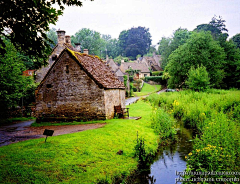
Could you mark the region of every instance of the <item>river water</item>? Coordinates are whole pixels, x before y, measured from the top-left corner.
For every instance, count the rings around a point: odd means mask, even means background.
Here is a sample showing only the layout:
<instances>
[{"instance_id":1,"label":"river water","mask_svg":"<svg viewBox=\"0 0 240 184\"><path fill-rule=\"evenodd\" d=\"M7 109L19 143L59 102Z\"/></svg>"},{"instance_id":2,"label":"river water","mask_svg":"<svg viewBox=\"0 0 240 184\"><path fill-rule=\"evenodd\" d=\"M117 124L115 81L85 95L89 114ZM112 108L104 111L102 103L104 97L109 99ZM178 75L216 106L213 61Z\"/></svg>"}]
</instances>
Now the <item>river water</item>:
<instances>
[{"instance_id":1,"label":"river water","mask_svg":"<svg viewBox=\"0 0 240 184\"><path fill-rule=\"evenodd\" d=\"M192 148L192 142L194 135L192 130L184 128L182 123L178 122L177 126L177 130L176 141L171 143L168 145L160 146L160 147L156 156L154 160L149 169L145 171L138 174L131 182L132 183L151 184L172 184L176 183L176 179L180 177L178 176L177 176L176 172L181 172L185 170L186 168L186 161L185 156L186 156L191 152Z\"/></svg>"}]
</instances>

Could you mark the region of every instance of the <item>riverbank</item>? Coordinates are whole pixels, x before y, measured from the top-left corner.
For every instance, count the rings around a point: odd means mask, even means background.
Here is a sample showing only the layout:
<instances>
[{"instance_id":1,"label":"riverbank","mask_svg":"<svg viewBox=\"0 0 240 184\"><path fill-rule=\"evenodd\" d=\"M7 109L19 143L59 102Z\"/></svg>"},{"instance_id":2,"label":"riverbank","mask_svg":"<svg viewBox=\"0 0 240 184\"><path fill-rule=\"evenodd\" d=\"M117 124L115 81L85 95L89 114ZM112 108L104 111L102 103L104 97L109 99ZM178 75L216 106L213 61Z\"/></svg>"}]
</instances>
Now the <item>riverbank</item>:
<instances>
[{"instance_id":1,"label":"riverbank","mask_svg":"<svg viewBox=\"0 0 240 184\"><path fill-rule=\"evenodd\" d=\"M25 141L1 147L0 150L0 160L1 168L0 183L60 183L96 183L104 182L112 183L120 178L124 178L128 176L137 169L138 162L134 155L134 146L136 145L137 133L138 132L139 137L144 137L146 146L146 152L152 152L157 151L159 137L150 126L151 125L150 118L152 111L150 103L139 101L131 105L130 110L130 116L141 116L142 118L138 120L116 119L100 121L107 124L103 127L98 129L75 133L57 136L48 138L45 144L43 138ZM117 154L120 150L124 151L122 155Z\"/></svg>"}]
</instances>

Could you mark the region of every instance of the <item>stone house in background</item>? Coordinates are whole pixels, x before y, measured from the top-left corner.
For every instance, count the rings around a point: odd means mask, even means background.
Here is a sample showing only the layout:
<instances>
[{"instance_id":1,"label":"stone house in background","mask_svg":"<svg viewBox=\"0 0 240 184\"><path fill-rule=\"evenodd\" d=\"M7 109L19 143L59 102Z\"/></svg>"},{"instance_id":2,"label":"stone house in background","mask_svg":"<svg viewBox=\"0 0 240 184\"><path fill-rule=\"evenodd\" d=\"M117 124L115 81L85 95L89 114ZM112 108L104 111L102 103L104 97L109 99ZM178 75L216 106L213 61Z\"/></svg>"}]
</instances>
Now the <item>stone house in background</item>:
<instances>
[{"instance_id":1,"label":"stone house in background","mask_svg":"<svg viewBox=\"0 0 240 184\"><path fill-rule=\"evenodd\" d=\"M140 79L144 77L150 76L150 71L147 65L143 63L129 62L121 62L120 69L123 73L126 73L126 70L132 69L135 70L139 70L139 73L134 77Z\"/></svg>"},{"instance_id":2,"label":"stone house in background","mask_svg":"<svg viewBox=\"0 0 240 184\"><path fill-rule=\"evenodd\" d=\"M114 106L121 105L124 109L125 105L125 89L124 85L97 56L95 57L87 54L74 51L68 48L64 48L63 50L52 65L36 90L35 94L36 96L36 114L37 120L44 119L46 120L58 117L59 118L72 120L73 119L85 120L98 119L110 119L114 117Z\"/></svg>"},{"instance_id":3,"label":"stone house in background","mask_svg":"<svg viewBox=\"0 0 240 184\"><path fill-rule=\"evenodd\" d=\"M36 78L35 77L35 82L41 82L44 77L50 68L62 51L66 48L68 48L72 50L80 52L81 51L80 44L81 43L75 43L75 47L74 48L71 44L71 37L69 36L65 36L65 31L61 30L58 30L57 33L58 38L58 42L56 46L53 49L49 57L48 64L47 66L44 66L40 69L35 72Z\"/></svg>"},{"instance_id":4,"label":"stone house in background","mask_svg":"<svg viewBox=\"0 0 240 184\"><path fill-rule=\"evenodd\" d=\"M150 67L151 71L163 71L163 69L161 67L161 57L160 55L156 55L154 52L153 57L148 57L146 56L138 58L135 62L138 63L143 63L147 65L148 67L149 69Z\"/></svg>"},{"instance_id":5,"label":"stone house in background","mask_svg":"<svg viewBox=\"0 0 240 184\"><path fill-rule=\"evenodd\" d=\"M113 73L117 76L120 81L124 82L124 73L120 70L119 66L115 63L113 59L108 59L107 57L106 62L106 64Z\"/></svg>"}]
</instances>

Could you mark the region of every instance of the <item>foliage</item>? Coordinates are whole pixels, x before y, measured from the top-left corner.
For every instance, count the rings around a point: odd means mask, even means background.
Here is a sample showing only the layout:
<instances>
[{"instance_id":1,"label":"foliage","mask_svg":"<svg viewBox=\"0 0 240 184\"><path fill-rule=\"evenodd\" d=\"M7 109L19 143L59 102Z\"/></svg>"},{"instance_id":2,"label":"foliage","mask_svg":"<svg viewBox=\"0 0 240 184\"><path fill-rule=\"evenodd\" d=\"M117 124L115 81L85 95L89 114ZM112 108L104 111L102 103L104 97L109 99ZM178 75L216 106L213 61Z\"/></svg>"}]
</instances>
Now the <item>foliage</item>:
<instances>
[{"instance_id":1,"label":"foliage","mask_svg":"<svg viewBox=\"0 0 240 184\"><path fill-rule=\"evenodd\" d=\"M220 41L220 42L225 41L228 36L228 34L223 32L228 32L228 30L226 28L225 22L227 21L223 20L221 16L218 17L214 16L210 22L208 23L210 24L202 24L197 26L197 28L193 31L199 31L197 32L204 31L210 31L214 39Z\"/></svg>"},{"instance_id":2,"label":"foliage","mask_svg":"<svg viewBox=\"0 0 240 184\"><path fill-rule=\"evenodd\" d=\"M240 33L239 33L235 35L230 39L235 43L233 44L237 45L235 46L240 49Z\"/></svg>"},{"instance_id":3,"label":"foliage","mask_svg":"<svg viewBox=\"0 0 240 184\"><path fill-rule=\"evenodd\" d=\"M65 5L70 6L76 5L77 6L82 6L82 2L75 0L67 0L69 1L61 0L55 0L49 1L45 0L39 1L17 0L16 1L10 0L3 0L0 4L0 35L7 37L11 41L18 51L24 51L25 54L34 59L37 66L39 66L44 63L45 60L48 56L51 50L48 44L50 40L47 36L45 32L49 30L49 25L57 22L59 16L63 14L64 7ZM1 37L0 42L0 53L3 54L5 53L5 46L4 41Z\"/></svg>"},{"instance_id":4,"label":"foliage","mask_svg":"<svg viewBox=\"0 0 240 184\"><path fill-rule=\"evenodd\" d=\"M191 68L188 73L188 78L186 82L186 83L190 90L191 89L195 91L203 91L209 88L209 83L210 85L208 73L205 67L203 66L197 67L196 69L192 67Z\"/></svg>"},{"instance_id":5,"label":"foliage","mask_svg":"<svg viewBox=\"0 0 240 184\"><path fill-rule=\"evenodd\" d=\"M240 148L239 119L240 91L229 91L212 89L205 92L184 91L177 93L164 93L160 95L155 94L151 95L147 98L151 103L157 107L160 106L175 117L180 119L184 122L185 126L189 126L197 129L199 133L200 137L194 140L194 147L192 152L187 155L187 171L238 171L240 167ZM225 176L216 175L216 177L220 178ZM193 178L198 176L189 176Z\"/></svg>"},{"instance_id":6,"label":"foliage","mask_svg":"<svg viewBox=\"0 0 240 184\"><path fill-rule=\"evenodd\" d=\"M145 82L152 81L162 84L166 84L166 82L163 78L162 76L147 76L147 78L146 76L144 80Z\"/></svg>"},{"instance_id":7,"label":"foliage","mask_svg":"<svg viewBox=\"0 0 240 184\"><path fill-rule=\"evenodd\" d=\"M157 152L159 138L150 127L150 117L152 109L150 104L139 100L137 103L131 104L130 111L130 116L142 116L138 121L125 119L115 119L100 121L94 121L100 123L107 123L104 127L97 129L90 130L57 136L49 137L46 143L44 143L45 138L35 139L20 142L6 146L0 147L0 183L87 183L96 183L99 181L103 181L107 178L110 183L116 183L114 178L120 178L128 176L137 169L138 160L132 157L135 155L134 149L137 131L140 138L144 136L145 150L147 154ZM120 150L124 150L122 155L116 154Z\"/></svg>"},{"instance_id":8,"label":"foliage","mask_svg":"<svg viewBox=\"0 0 240 184\"><path fill-rule=\"evenodd\" d=\"M240 49L237 49L232 41L230 40L231 41L226 41L222 43L222 46L226 55L225 63L222 68L223 68L225 75L223 79L223 83L221 86L224 88L230 89L231 87L240 88Z\"/></svg>"},{"instance_id":9,"label":"foliage","mask_svg":"<svg viewBox=\"0 0 240 184\"><path fill-rule=\"evenodd\" d=\"M137 55L142 55L146 54L149 50L151 43L151 36L148 29L144 27L140 27L140 26L136 28L132 28L126 31L127 30L122 31L119 36L119 45L122 52L122 53L128 57L131 57L136 58Z\"/></svg>"},{"instance_id":10,"label":"foliage","mask_svg":"<svg viewBox=\"0 0 240 184\"><path fill-rule=\"evenodd\" d=\"M54 48L58 41L58 37L56 31L56 30L57 29L53 28L49 30L46 34L48 38L49 39L53 42L49 42L50 45L52 49Z\"/></svg>"},{"instance_id":11,"label":"foliage","mask_svg":"<svg viewBox=\"0 0 240 184\"><path fill-rule=\"evenodd\" d=\"M186 29L180 28L179 28L173 33L173 37L168 38L164 37L159 41L158 54L160 54L162 57L162 69L163 67L164 69L168 62L168 59L169 55L181 45L183 45L189 37L191 33Z\"/></svg>"},{"instance_id":12,"label":"foliage","mask_svg":"<svg viewBox=\"0 0 240 184\"><path fill-rule=\"evenodd\" d=\"M222 81L224 74L222 69L224 62L225 56L224 49L220 47L217 41L214 40L209 32L193 32L190 37L185 44L178 47L169 57L169 62L167 66L165 71L170 74L170 79L168 80L168 84L170 88L182 87L185 82L187 78L187 73L191 67L196 67L199 65L205 66L209 74L210 80L210 84L215 87L219 87Z\"/></svg>"},{"instance_id":13,"label":"foliage","mask_svg":"<svg viewBox=\"0 0 240 184\"><path fill-rule=\"evenodd\" d=\"M72 42L75 43L81 43L81 48L83 49L87 49L89 50L89 54L92 54L100 56L100 49L102 46L104 44L102 39L101 38L101 34L99 32L92 30L91 30L87 28L82 28L82 29L78 31L75 35L71 37ZM105 49L104 50L105 52Z\"/></svg>"},{"instance_id":14,"label":"foliage","mask_svg":"<svg viewBox=\"0 0 240 184\"><path fill-rule=\"evenodd\" d=\"M118 56L119 54L119 48L118 41L117 39L113 39L112 40L111 35L102 35L102 37L101 38L103 43L102 44L101 49L100 47L101 53L101 57L105 58L106 54L107 55L110 57L114 58Z\"/></svg>"},{"instance_id":15,"label":"foliage","mask_svg":"<svg viewBox=\"0 0 240 184\"><path fill-rule=\"evenodd\" d=\"M160 135L160 139L162 139L173 138L176 132L175 131L175 122L174 118L170 116L167 112L163 111L165 110L161 108L155 108L155 109L152 114L151 119L152 117L151 126L158 135Z\"/></svg>"},{"instance_id":16,"label":"foliage","mask_svg":"<svg viewBox=\"0 0 240 184\"><path fill-rule=\"evenodd\" d=\"M4 42L6 51L5 55L0 55L0 71L1 69L0 78L0 90L1 88L0 97L0 106L1 116L5 116L6 114L7 109L14 107L18 105L20 99L25 96L28 95L27 91L32 87L33 83L33 78L24 76L22 74L23 71L26 70L24 63L21 56L16 50L14 46L9 41L5 39Z\"/></svg>"},{"instance_id":17,"label":"foliage","mask_svg":"<svg viewBox=\"0 0 240 184\"><path fill-rule=\"evenodd\" d=\"M153 71L152 74L152 76L161 76L163 73L163 71Z\"/></svg>"},{"instance_id":18,"label":"foliage","mask_svg":"<svg viewBox=\"0 0 240 184\"><path fill-rule=\"evenodd\" d=\"M129 62L129 59L126 57L120 56L116 56L118 57L114 58L114 61L119 64L121 64L121 61L124 60L124 62Z\"/></svg>"}]
</instances>

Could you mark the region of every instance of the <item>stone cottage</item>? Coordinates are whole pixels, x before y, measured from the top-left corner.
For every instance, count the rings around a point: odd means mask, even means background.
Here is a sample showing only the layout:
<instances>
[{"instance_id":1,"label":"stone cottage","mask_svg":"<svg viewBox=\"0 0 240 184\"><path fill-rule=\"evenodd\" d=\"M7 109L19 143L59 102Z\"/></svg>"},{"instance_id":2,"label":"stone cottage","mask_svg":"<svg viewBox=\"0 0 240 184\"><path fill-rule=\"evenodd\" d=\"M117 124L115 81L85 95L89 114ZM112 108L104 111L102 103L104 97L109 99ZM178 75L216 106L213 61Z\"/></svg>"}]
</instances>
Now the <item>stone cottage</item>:
<instances>
[{"instance_id":1,"label":"stone cottage","mask_svg":"<svg viewBox=\"0 0 240 184\"><path fill-rule=\"evenodd\" d=\"M47 73L36 90L35 94L36 96L36 116L38 120L45 119L45 120L57 118L58 119L76 119L80 120L103 119L110 119L114 117L114 105L121 105L124 109L125 105L125 89L124 85L96 55L96 57L83 53L78 52L65 48L60 54Z\"/></svg>"},{"instance_id":2,"label":"stone cottage","mask_svg":"<svg viewBox=\"0 0 240 184\"><path fill-rule=\"evenodd\" d=\"M44 77L57 58L60 54L65 48L68 48L72 50L80 52L81 51L80 44L81 43L75 43L75 47L74 48L71 44L71 37L65 35L65 31L63 30L59 30L57 31L58 41L56 45L53 49L51 53L47 62L48 64L35 72L36 77L35 82L41 82L41 81Z\"/></svg>"},{"instance_id":3,"label":"stone cottage","mask_svg":"<svg viewBox=\"0 0 240 184\"><path fill-rule=\"evenodd\" d=\"M127 62L121 62L120 69L123 73L127 73L125 72L130 69L137 70L140 72L135 77L139 79L149 76L150 76L150 71L147 65L143 63Z\"/></svg>"}]
</instances>

